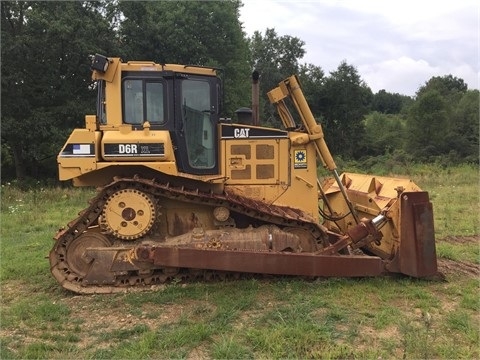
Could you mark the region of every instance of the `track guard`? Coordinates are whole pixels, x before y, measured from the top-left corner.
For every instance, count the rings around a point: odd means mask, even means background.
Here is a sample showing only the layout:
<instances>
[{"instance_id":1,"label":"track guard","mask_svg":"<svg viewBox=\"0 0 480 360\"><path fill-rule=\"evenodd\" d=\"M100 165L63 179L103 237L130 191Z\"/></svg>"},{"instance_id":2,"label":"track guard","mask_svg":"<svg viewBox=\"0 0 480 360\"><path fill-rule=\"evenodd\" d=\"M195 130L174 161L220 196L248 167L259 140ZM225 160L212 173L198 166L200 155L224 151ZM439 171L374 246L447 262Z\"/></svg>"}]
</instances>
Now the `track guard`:
<instances>
[{"instance_id":1,"label":"track guard","mask_svg":"<svg viewBox=\"0 0 480 360\"><path fill-rule=\"evenodd\" d=\"M438 275L434 230L433 209L432 203L429 200L428 192L403 192L400 198L401 202L400 206L401 226L401 240L397 265L399 268L395 270L391 269L413 277L424 278Z\"/></svg>"}]
</instances>

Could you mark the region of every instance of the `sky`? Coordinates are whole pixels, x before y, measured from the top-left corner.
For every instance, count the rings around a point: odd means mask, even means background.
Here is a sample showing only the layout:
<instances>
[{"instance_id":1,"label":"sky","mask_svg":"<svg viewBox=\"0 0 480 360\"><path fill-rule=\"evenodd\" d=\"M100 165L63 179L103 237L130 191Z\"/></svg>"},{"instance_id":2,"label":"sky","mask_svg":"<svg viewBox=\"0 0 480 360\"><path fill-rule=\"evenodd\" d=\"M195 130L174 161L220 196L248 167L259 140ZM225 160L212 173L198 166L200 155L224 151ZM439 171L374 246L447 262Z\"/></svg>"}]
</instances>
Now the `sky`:
<instances>
[{"instance_id":1,"label":"sky","mask_svg":"<svg viewBox=\"0 0 480 360\"><path fill-rule=\"evenodd\" d=\"M411 96L432 77L450 75L463 79L470 89L479 89L480 71L479 55L480 51L480 0L474 0L310 0L243 0L243 6L240 10L240 20L243 25L243 29L250 38L256 30L264 34L267 28L274 28L278 36L288 35L296 37L304 41L306 54L299 62L312 64L321 68L327 76L338 68L342 61L356 68L361 77L374 93L383 89L388 92Z\"/></svg>"}]
</instances>

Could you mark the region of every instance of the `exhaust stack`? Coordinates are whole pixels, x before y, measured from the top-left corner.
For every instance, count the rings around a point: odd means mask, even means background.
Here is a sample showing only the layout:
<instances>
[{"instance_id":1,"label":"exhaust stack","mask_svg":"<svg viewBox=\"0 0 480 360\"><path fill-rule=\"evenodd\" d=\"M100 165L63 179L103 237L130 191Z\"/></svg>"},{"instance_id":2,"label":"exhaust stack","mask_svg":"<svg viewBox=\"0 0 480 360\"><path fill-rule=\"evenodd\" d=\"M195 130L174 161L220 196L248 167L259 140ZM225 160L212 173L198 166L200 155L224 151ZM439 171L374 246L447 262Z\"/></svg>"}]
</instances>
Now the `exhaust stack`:
<instances>
[{"instance_id":1,"label":"exhaust stack","mask_svg":"<svg viewBox=\"0 0 480 360\"><path fill-rule=\"evenodd\" d=\"M252 115L253 125L258 126L259 124L259 79L260 75L258 71L254 70L252 73Z\"/></svg>"}]
</instances>

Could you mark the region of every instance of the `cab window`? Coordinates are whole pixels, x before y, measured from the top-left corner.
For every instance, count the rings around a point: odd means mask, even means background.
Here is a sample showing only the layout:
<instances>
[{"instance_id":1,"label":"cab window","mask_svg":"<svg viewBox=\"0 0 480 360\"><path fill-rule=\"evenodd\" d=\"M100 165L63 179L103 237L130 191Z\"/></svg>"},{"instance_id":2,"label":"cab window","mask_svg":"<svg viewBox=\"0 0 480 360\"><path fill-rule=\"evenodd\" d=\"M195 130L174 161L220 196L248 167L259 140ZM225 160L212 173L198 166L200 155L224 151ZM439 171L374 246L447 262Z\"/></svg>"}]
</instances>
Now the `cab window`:
<instances>
[{"instance_id":1,"label":"cab window","mask_svg":"<svg viewBox=\"0 0 480 360\"><path fill-rule=\"evenodd\" d=\"M123 119L124 123L135 125L139 125L146 121L148 121L153 124L161 124L165 123L164 88L163 82L144 79L124 79L123 84Z\"/></svg>"}]
</instances>

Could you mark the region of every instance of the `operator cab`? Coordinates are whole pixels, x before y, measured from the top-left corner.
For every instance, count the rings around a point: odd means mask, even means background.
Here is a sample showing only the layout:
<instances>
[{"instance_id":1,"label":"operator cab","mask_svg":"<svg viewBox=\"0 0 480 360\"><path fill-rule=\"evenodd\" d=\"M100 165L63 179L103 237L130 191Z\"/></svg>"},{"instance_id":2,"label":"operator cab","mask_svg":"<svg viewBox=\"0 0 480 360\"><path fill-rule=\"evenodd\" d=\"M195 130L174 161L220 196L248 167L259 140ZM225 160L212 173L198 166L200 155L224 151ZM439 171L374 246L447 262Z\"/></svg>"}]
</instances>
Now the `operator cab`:
<instances>
[{"instance_id":1,"label":"operator cab","mask_svg":"<svg viewBox=\"0 0 480 360\"><path fill-rule=\"evenodd\" d=\"M94 67L96 63L104 64L101 60L93 61L93 69L100 73L98 82L97 117L100 129L112 129L112 125L116 127L130 127L134 132L148 128L151 132L168 130L173 148L176 163L179 171L195 175L218 174L219 169L217 145L218 141L217 126L219 118L219 97L221 82L214 69L194 66L162 65L151 63L129 62L120 64L120 81L110 80L105 74L105 66ZM148 154L160 150L152 144L138 142L136 147L127 149L131 153L123 159L127 161L146 161L141 152ZM116 107L122 110L115 118L108 113L116 112L114 108L118 102L122 103ZM119 144L118 153L122 150L119 145L136 145L134 144ZM112 101L113 96L117 97L118 101ZM117 119L121 116L121 124Z\"/></svg>"}]
</instances>

